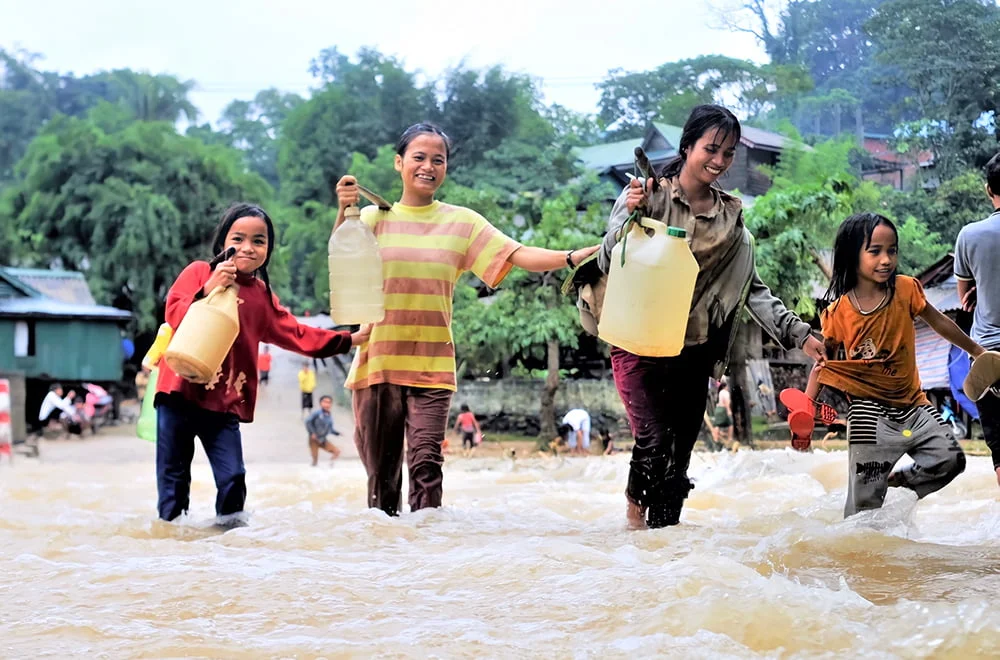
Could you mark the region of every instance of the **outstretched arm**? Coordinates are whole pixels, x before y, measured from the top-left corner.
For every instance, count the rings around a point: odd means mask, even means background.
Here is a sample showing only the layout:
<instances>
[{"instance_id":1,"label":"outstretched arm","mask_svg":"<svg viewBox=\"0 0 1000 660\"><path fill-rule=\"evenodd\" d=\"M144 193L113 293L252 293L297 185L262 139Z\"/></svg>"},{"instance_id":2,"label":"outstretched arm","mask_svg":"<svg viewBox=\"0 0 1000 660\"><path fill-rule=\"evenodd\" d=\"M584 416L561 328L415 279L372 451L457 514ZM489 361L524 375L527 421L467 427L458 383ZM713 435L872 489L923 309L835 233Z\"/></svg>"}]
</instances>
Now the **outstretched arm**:
<instances>
[{"instance_id":1,"label":"outstretched arm","mask_svg":"<svg viewBox=\"0 0 1000 660\"><path fill-rule=\"evenodd\" d=\"M532 272L544 272L577 265L583 260L598 250L600 246L596 245L568 251L553 250L530 246L523 246L514 251L508 259L513 265Z\"/></svg>"},{"instance_id":2,"label":"outstretched arm","mask_svg":"<svg viewBox=\"0 0 1000 660\"><path fill-rule=\"evenodd\" d=\"M979 356L985 349L976 343L949 318L938 310L932 305L928 303L919 315L938 335L965 351L974 358Z\"/></svg>"}]
</instances>

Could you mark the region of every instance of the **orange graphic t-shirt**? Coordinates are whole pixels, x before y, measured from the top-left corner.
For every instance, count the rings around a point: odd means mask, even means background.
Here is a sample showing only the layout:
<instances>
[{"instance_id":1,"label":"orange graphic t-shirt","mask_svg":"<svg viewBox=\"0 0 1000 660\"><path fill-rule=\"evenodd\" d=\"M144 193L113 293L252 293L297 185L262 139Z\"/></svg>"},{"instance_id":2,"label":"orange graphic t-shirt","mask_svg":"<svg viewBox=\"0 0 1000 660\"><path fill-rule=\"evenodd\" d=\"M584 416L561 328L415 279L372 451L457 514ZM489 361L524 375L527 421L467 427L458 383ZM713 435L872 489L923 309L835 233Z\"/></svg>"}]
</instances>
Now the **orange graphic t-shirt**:
<instances>
[{"instance_id":1,"label":"orange graphic t-shirt","mask_svg":"<svg viewBox=\"0 0 1000 660\"><path fill-rule=\"evenodd\" d=\"M875 400L895 407L909 407L929 404L922 389L915 356L916 338L914 319L925 310L927 303L920 281L901 275L896 277L895 289L891 299L880 309L870 314L861 314L846 295L833 302L821 315L822 326L828 362L819 373L819 382L855 397Z\"/></svg>"}]
</instances>

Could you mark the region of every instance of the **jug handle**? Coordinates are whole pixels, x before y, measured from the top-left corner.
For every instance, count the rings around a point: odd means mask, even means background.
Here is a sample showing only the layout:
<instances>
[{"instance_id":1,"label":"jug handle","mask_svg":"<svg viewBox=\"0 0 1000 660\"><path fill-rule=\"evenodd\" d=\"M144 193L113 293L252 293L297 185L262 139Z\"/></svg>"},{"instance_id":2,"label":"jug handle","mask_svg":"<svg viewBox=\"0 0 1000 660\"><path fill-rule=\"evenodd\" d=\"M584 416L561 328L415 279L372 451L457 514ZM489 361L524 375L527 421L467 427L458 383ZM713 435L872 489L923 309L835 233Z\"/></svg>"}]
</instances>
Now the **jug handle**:
<instances>
[{"instance_id":1,"label":"jug handle","mask_svg":"<svg viewBox=\"0 0 1000 660\"><path fill-rule=\"evenodd\" d=\"M638 224L641 228L641 220L638 208L637 207L628 217L623 227L622 247L620 261L620 266L624 268L625 262L625 255L627 244L627 240L633 225Z\"/></svg>"},{"instance_id":2,"label":"jug handle","mask_svg":"<svg viewBox=\"0 0 1000 660\"><path fill-rule=\"evenodd\" d=\"M218 296L223 292L231 287L221 285L216 287L204 298L202 300L206 302L210 302L213 299Z\"/></svg>"}]
</instances>

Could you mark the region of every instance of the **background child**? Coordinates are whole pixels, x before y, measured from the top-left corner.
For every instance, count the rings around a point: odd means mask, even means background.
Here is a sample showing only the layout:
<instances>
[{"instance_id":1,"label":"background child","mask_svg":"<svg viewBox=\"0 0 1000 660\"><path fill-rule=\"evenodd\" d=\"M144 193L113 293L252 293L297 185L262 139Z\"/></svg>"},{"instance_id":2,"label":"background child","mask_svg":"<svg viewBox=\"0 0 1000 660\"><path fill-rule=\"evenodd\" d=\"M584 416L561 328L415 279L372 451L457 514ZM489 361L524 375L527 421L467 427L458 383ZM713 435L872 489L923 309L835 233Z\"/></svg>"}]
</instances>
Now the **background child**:
<instances>
[{"instance_id":1,"label":"background child","mask_svg":"<svg viewBox=\"0 0 1000 660\"><path fill-rule=\"evenodd\" d=\"M298 380L300 388L301 398L301 406L303 416L307 416L307 410L310 414L313 409L313 394L316 384L316 374L312 369L308 360L303 362L302 367L298 374Z\"/></svg>"},{"instance_id":2,"label":"background child","mask_svg":"<svg viewBox=\"0 0 1000 660\"><path fill-rule=\"evenodd\" d=\"M457 416L454 429L456 434L461 434L463 453L467 449L470 454L476 445L475 439L477 432L481 434L481 430L475 416L470 410L467 404L460 405L460 414Z\"/></svg>"},{"instance_id":3,"label":"background child","mask_svg":"<svg viewBox=\"0 0 1000 660\"><path fill-rule=\"evenodd\" d=\"M200 437L217 485L216 513L221 524L240 524L246 493L240 422L252 423L257 392L258 345L265 341L305 355L326 356L346 352L366 338L362 333L353 335L300 325L271 292L267 268L275 243L273 223L263 209L253 204L236 203L223 212L211 250L216 255L233 246L236 254L213 269L207 261L196 261L185 268L169 290L166 305L166 322L176 329L193 303L219 286L238 286L240 331L214 379L204 385L183 380L164 362L160 362L155 401L157 416L156 456L159 518L173 521L188 509L195 436Z\"/></svg>"},{"instance_id":4,"label":"background child","mask_svg":"<svg viewBox=\"0 0 1000 660\"><path fill-rule=\"evenodd\" d=\"M318 462L318 456L319 448L331 453L331 461L339 457L341 452L328 438L329 435L340 436L339 432L335 430L331 412L332 404L332 397L325 395L320 397L320 408L309 415L304 423L309 435L309 444L312 460L312 466L316 466Z\"/></svg>"},{"instance_id":5,"label":"background child","mask_svg":"<svg viewBox=\"0 0 1000 660\"><path fill-rule=\"evenodd\" d=\"M713 416L713 438L715 443L721 447L729 447L732 445L733 433L733 424L731 402L731 395L725 380L720 380L718 388L718 399ZM720 441L723 434L725 434L725 442Z\"/></svg>"},{"instance_id":6,"label":"background child","mask_svg":"<svg viewBox=\"0 0 1000 660\"><path fill-rule=\"evenodd\" d=\"M272 361L272 356L269 351L269 347L265 345L262 348L261 352L258 357L257 368L259 372L260 384L266 386L269 382L269 373L271 369Z\"/></svg>"},{"instance_id":7,"label":"background child","mask_svg":"<svg viewBox=\"0 0 1000 660\"><path fill-rule=\"evenodd\" d=\"M71 390L65 395L60 383L51 384L49 391L41 403L39 411L39 423L38 436L41 437L46 429L54 422L60 423L64 433L68 438L68 423L75 415L75 409L73 405L75 397L75 391Z\"/></svg>"},{"instance_id":8,"label":"background child","mask_svg":"<svg viewBox=\"0 0 1000 660\"><path fill-rule=\"evenodd\" d=\"M562 419L562 424L570 426L570 431L567 436L567 445L574 455L589 455L590 448L591 418L589 414L585 409L578 408L569 410Z\"/></svg>"},{"instance_id":9,"label":"background child","mask_svg":"<svg viewBox=\"0 0 1000 660\"><path fill-rule=\"evenodd\" d=\"M849 486L844 516L882 506L888 486L910 487L921 498L942 488L964 470L966 459L956 440L922 390L916 364L914 319L920 317L943 338L974 356L984 352L948 318L927 302L920 281L897 274L898 234L892 221L875 213L862 213L847 218L838 231L834 248L833 278L826 296L830 303L821 316L827 356L826 364L818 372L818 382L848 395ZM892 468L904 452L914 459L913 465L891 473ZM806 394L815 400L819 385L809 384Z\"/></svg>"}]
</instances>

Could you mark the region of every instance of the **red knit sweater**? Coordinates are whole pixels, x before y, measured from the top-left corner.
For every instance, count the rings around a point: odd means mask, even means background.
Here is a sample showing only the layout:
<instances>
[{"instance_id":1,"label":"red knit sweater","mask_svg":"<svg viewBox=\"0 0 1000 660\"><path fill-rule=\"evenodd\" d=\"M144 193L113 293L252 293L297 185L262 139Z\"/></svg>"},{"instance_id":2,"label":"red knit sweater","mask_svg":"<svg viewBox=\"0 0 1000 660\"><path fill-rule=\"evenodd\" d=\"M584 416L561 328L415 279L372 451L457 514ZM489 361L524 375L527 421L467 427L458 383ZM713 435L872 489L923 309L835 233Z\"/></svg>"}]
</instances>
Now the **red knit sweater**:
<instances>
[{"instance_id":1,"label":"red knit sweater","mask_svg":"<svg viewBox=\"0 0 1000 660\"><path fill-rule=\"evenodd\" d=\"M257 360L259 343L264 342L311 357L325 357L348 352L351 347L351 333L326 330L299 324L291 313L279 304L276 295L272 306L263 282L255 277L237 274L240 332L214 380L206 385L190 383L174 373L164 361L160 360L157 387L157 393L178 393L185 399L207 410L235 414L243 422L253 422L258 382ZM211 273L209 263L198 261L185 268L169 290L166 306L166 322L176 330L191 304L202 297L202 290Z\"/></svg>"}]
</instances>

